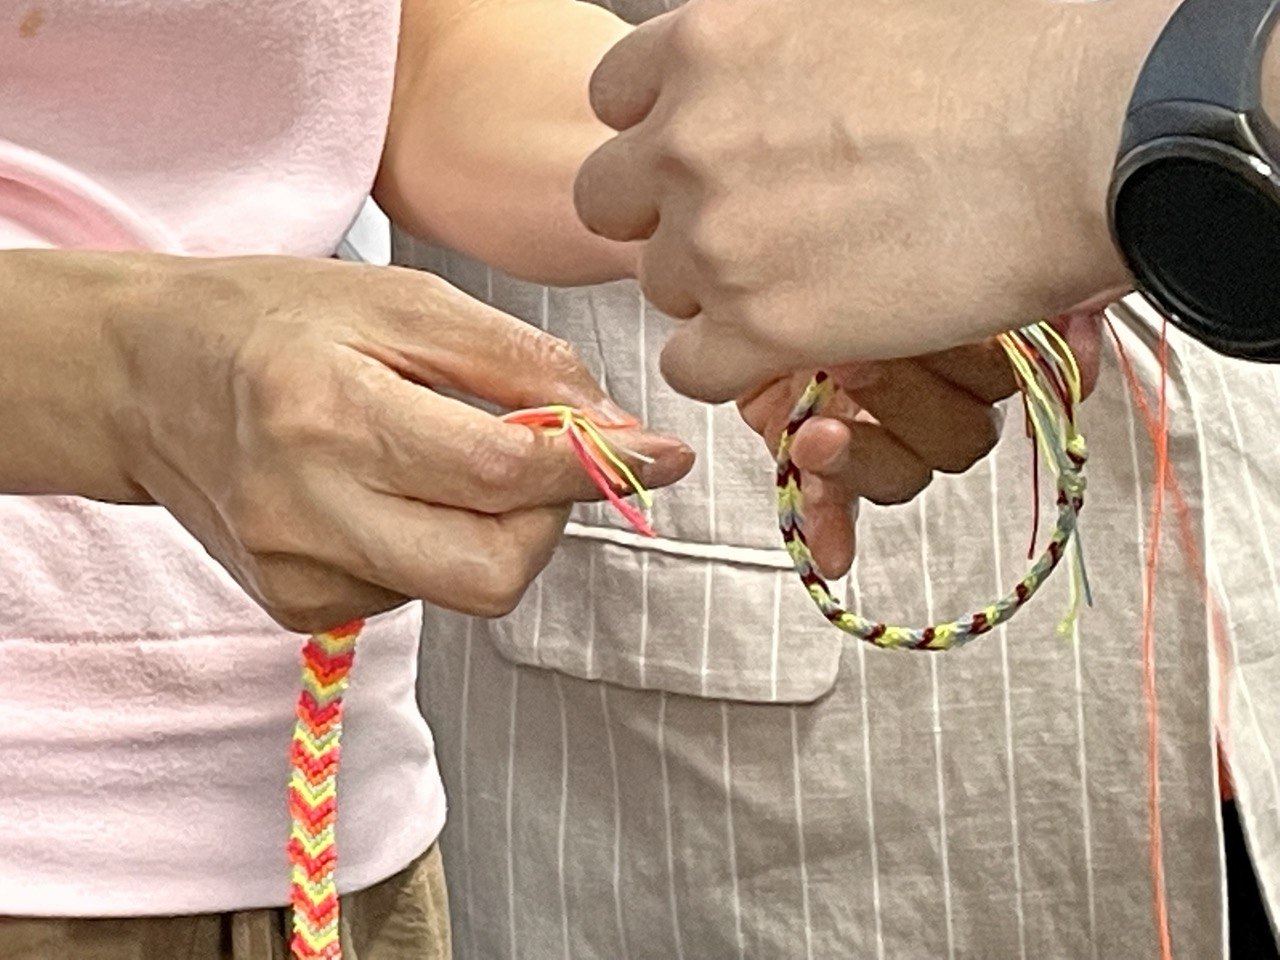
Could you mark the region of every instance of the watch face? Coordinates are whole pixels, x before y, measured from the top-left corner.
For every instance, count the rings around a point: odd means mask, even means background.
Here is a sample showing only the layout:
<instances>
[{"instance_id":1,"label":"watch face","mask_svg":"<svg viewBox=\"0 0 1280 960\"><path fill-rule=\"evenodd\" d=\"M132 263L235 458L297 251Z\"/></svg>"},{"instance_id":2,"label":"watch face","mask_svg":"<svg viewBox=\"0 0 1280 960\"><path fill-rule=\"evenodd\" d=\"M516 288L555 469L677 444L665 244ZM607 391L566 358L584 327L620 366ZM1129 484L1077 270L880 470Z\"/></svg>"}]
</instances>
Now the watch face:
<instances>
[{"instance_id":1,"label":"watch face","mask_svg":"<svg viewBox=\"0 0 1280 960\"><path fill-rule=\"evenodd\" d=\"M1114 232L1140 286L1170 317L1171 321L1194 337L1229 355L1280 361L1280 194L1271 182L1266 167L1255 160L1243 165L1205 156L1172 155L1149 159L1128 174L1115 196L1113 210Z\"/></svg>"}]
</instances>

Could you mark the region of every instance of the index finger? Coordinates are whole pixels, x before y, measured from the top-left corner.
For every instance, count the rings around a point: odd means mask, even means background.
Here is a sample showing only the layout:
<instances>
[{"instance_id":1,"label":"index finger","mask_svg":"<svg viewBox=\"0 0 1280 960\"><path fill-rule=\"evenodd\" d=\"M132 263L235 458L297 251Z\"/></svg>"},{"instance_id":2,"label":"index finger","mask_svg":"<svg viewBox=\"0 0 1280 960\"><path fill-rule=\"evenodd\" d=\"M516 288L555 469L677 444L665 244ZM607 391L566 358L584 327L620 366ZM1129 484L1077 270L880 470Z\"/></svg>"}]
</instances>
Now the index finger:
<instances>
[{"instance_id":1,"label":"index finger","mask_svg":"<svg viewBox=\"0 0 1280 960\"><path fill-rule=\"evenodd\" d=\"M392 307L390 323L380 330L381 336L352 344L355 349L414 382L448 387L457 392L510 409L562 402L601 415L606 419L618 419L620 414L570 344L536 327L472 297L433 274L401 268L384 268L382 275Z\"/></svg>"},{"instance_id":2,"label":"index finger","mask_svg":"<svg viewBox=\"0 0 1280 960\"><path fill-rule=\"evenodd\" d=\"M982 403L991 404L1010 396L1018 390L1018 383L1012 366L1005 352L996 339L992 338L978 343L968 344L919 358L915 361L931 373Z\"/></svg>"},{"instance_id":3,"label":"index finger","mask_svg":"<svg viewBox=\"0 0 1280 960\"><path fill-rule=\"evenodd\" d=\"M526 508L601 500L604 492L592 481L568 437L510 423L467 404L390 376L375 388L377 395L369 406L375 454L363 465L365 484L372 488L418 501L466 509L485 514L502 514ZM647 487L660 487L676 481L691 469L694 452L677 440L634 429L608 431L607 436L619 457Z\"/></svg>"}]
</instances>

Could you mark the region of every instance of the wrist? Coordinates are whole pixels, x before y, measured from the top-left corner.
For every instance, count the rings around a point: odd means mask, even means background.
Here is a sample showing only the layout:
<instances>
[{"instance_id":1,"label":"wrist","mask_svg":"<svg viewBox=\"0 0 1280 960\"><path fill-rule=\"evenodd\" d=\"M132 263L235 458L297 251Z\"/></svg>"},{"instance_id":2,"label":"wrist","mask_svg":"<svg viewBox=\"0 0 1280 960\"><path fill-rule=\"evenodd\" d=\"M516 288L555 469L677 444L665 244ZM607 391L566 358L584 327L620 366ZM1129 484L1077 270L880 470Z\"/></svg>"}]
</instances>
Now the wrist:
<instances>
[{"instance_id":1,"label":"wrist","mask_svg":"<svg viewBox=\"0 0 1280 960\"><path fill-rule=\"evenodd\" d=\"M114 502L146 502L147 496L129 477L114 413L118 406L120 376L107 330L113 318L129 308L146 258L122 254L99 254L39 250L0 253L0 301L7 305L1 334L6 348L0 396L7 413L0 423L0 445L7 453L0 474L0 487L5 493L77 495Z\"/></svg>"},{"instance_id":2,"label":"wrist","mask_svg":"<svg viewBox=\"0 0 1280 960\"><path fill-rule=\"evenodd\" d=\"M1128 273L1110 235L1108 223L1108 195L1128 106L1144 63L1180 0L1136 0L1128 4L1085 5L1072 11L1086 46L1074 71L1077 78L1069 104L1083 123L1072 132L1080 137L1077 144L1078 174L1073 186L1078 192L1080 207L1091 229L1105 235L1110 262L1118 268L1118 276L1128 281Z\"/></svg>"}]
</instances>

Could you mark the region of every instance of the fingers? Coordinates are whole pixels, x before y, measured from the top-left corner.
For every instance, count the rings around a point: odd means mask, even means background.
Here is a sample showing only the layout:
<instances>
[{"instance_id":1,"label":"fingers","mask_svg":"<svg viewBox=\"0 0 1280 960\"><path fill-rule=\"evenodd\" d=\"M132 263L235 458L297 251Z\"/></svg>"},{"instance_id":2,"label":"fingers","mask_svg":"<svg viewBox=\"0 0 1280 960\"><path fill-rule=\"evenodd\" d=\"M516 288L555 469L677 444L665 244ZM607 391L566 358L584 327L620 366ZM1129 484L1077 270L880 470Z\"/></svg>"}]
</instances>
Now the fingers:
<instances>
[{"instance_id":1,"label":"fingers","mask_svg":"<svg viewBox=\"0 0 1280 960\"><path fill-rule=\"evenodd\" d=\"M885 427L866 421L845 421L819 416L805 424L797 434L792 447L792 462L805 473L817 476L833 489L843 491L847 500L858 497L883 506L908 502L925 489L931 481L933 471L929 463L898 441Z\"/></svg>"},{"instance_id":2,"label":"fingers","mask_svg":"<svg viewBox=\"0 0 1280 960\"><path fill-rule=\"evenodd\" d=\"M977 342L915 359L917 363L926 370L963 391L979 403L991 404L1014 394L1018 387L1017 380L1007 355L995 338Z\"/></svg>"},{"instance_id":3,"label":"fingers","mask_svg":"<svg viewBox=\"0 0 1280 960\"><path fill-rule=\"evenodd\" d=\"M646 21L613 47L602 60L590 79L591 106L601 121L621 133L600 146L580 167L574 185L574 202L579 217L588 229L602 237L621 242L643 240L652 236L659 223L655 177L657 168L639 128L657 103L662 81L662 53L672 14Z\"/></svg>"},{"instance_id":4,"label":"fingers","mask_svg":"<svg viewBox=\"0 0 1280 960\"><path fill-rule=\"evenodd\" d=\"M395 315L380 341L365 340L352 345L412 381L440 386L511 409L562 403L599 413L611 420L625 415L609 399L569 344L471 297L437 277L419 271L391 269L385 272Z\"/></svg>"},{"instance_id":5,"label":"fingers","mask_svg":"<svg viewBox=\"0 0 1280 960\"><path fill-rule=\"evenodd\" d=\"M658 227L657 189L654 180L655 168L641 139L636 136L638 128L609 139L587 158L579 169L574 186L574 202L579 218L590 231L608 239L623 242L648 239Z\"/></svg>"},{"instance_id":6,"label":"fingers","mask_svg":"<svg viewBox=\"0 0 1280 960\"><path fill-rule=\"evenodd\" d=\"M361 580L334 566L292 553L257 557L248 572L252 574L252 584L243 584L276 622L286 629L300 633L312 633L391 610L407 602L408 596Z\"/></svg>"},{"instance_id":7,"label":"fingers","mask_svg":"<svg viewBox=\"0 0 1280 960\"><path fill-rule=\"evenodd\" d=\"M357 563L355 574L392 591L466 614L489 617L502 616L514 609L530 584L551 559L568 517L568 507L536 508L496 517L445 507L426 505L401 498L368 494L353 505L343 531L344 549L333 549L329 562Z\"/></svg>"},{"instance_id":8,"label":"fingers","mask_svg":"<svg viewBox=\"0 0 1280 960\"><path fill-rule=\"evenodd\" d=\"M698 272L684 242L685 223L664 220L644 248L638 279L643 293L650 303L670 317L681 320L693 319L702 309L697 292L699 285Z\"/></svg>"},{"instance_id":9,"label":"fingers","mask_svg":"<svg viewBox=\"0 0 1280 960\"><path fill-rule=\"evenodd\" d=\"M586 473L566 436L555 437L523 425L505 423L483 411L388 375L387 381L378 387L378 398L369 405L377 447L366 466L365 482L376 490L420 501L489 514L501 514L534 507L602 499L602 494ZM695 460L692 450L677 440L634 430L609 430L607 436L646 486L656 488L675 482L688 472ZM648 464L622 451L624 447L653 459Z\"/></svg>"},{"instance_id":10,"label":"fingers","mask_svg":"<svg viewBox=\"0 0 1280 960\"><path fill-rule=\"evenodd\" d=\"M949 473L963 472L990 451L998 440L1003 418L1000 411L951 381L912 361L897 360L859 366L851 380L843 367L832 370L833 379L893 437L933 469Z\"/></svg>"},{"instance_id":11,"label":"fingers","mask_svg":"<svg viewBox=\"0 0 1280 960\"><path fill-rule=\"evenodd\" d=\"M645 22L616 44L601 60L590 80L590 100L593 109L600 120L615 130L626 130L642 121L649 113L656 101L661 88L662 68L666 32L673 21L673 14L669 13Z\"/></svg>"},{"instance_id":12,"label":"fingers","mask_svg":"<svg viewBox=\"0 0 1280 960\"><path fill-rule=\"evenodd\" d=\"M802 474L802 481L805 499L806 540L817 569L825 578L834 579L843 576L851 568L856 547L855 530L858 498L838 481L811 474Z\"/></svg>"},{"instance_id":13,"label":"fingers","mask_svg":"<svg viewBox=\"0 0 1280 960\"><path fill-rule=\"evenodd\" d=\"M706 314L702 314L678 325L665 344L660 359L660 367L663 377L677 392L694 399L712 403L726 402L742 395L760 382L768 380L785 371L789 365L786 358L781 358L755 345L744 335L724 336L710 324Z\"/></svg>"}]
</instances>

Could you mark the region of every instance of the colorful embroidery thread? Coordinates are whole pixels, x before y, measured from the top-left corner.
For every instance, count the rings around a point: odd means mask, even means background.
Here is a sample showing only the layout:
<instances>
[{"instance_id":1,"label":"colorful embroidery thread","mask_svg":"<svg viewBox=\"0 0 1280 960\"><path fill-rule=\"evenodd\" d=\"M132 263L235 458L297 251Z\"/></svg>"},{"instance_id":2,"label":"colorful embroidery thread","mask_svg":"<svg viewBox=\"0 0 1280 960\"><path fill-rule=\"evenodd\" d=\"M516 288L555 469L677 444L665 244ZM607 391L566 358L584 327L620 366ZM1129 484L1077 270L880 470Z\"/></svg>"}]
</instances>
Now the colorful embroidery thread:
<instances>
[{"instance_id":1,"label":"colorful embroidery thread","mask_svg":"<svg viewBox=\"0 0 1280 960\"><path fill-rule=\"evenodd\" d=\"M805 538L801 474L790 461L790 448L799 429L819 412L834 390L828 375L819 372L798 401L780 443L777 458L778 518L783 537L800 577L822 613L839 628L877 646L939 651L963 644L1005 622L1031 598L1069 550L1074 573L1069 624L1088 592L1076 529L1083 501L1086 446L1076 427L1075 412L1081 396L1080 374L1068 346L1050 325L1040 324L1000 337L1022 391L1029 432L1057 480L1058 518L1047 548L1010 594L965 618L920 629L892 626L866 619L841 607L816 569ZM292 827L288 850L292 866L293 960L341 960L340 904L335 881L337 858L337 783L341 746L343 702L363 621L310 637L302 651L302 685L292 746L289 803ZM605 421L567 406L556 405L510 413L504 420L567 437L583 468L609 502L640 534L656 535L644 513L621 498L633 492L646 508L651 496L614 448L642 462L649 458L608 442L603 431L637 426L634 421Z\"/></svg>"},{"instance_id":2,"label":"colorful embroidery thread","mask_svg":"<svg viewBox=\"0 0 1280 960\"><path fill-rule=\"evenodd\" d=\"M311 637L303 647L301 684L292 743L289 807L292 824L288 853L292 868L291 890L292 924L291 954L294 960L341 960L340 906L336 884L338 775L340 763L343 704L363 621L358 621ZM651 462L648 457L608 441L603 431L637 426L636 421L607 421L566 406L550 406L508 414L505 421L567 436L582 467L604 495L638 532L651 537L655 534L643 513L622 499L621 494L633 492L647 508L651 502L650 495L616 450L640 462Z\"/></svg>"},{"instance_id":3,"label":"colorful embroidery thread","mask_svg":"<svg viewBox=\"0 0 1280 960\"><path fill-rule=\"evenodd\" d=\"M1030 435L1056 478L1058 514L1056 524L1046 549L1009 594L961 619L920 628L896 626L874 621L841 606L818 571L806 540L801 474L791 461L790 450L800 428L820 411L835 389L827 373L817 373L795 406L778 446L776 477L779 527L798 574L821 613L836 627L878 647L935 651L960 646L1006 622L1031 599L1065 555L1070 555L1073 572L1071 605L1062 627L1067 630L1077 615L1081 599L1088 601L1089 591L1076 527L1085 489L1084 467L1087 457L1085 441L1076 426L1076 411L1081 398L1081 375L1068 345L1051 325L1042 323L1001 336L1000 341L1012 365L1021 390Z\"/></svg>"}]
</instances>

